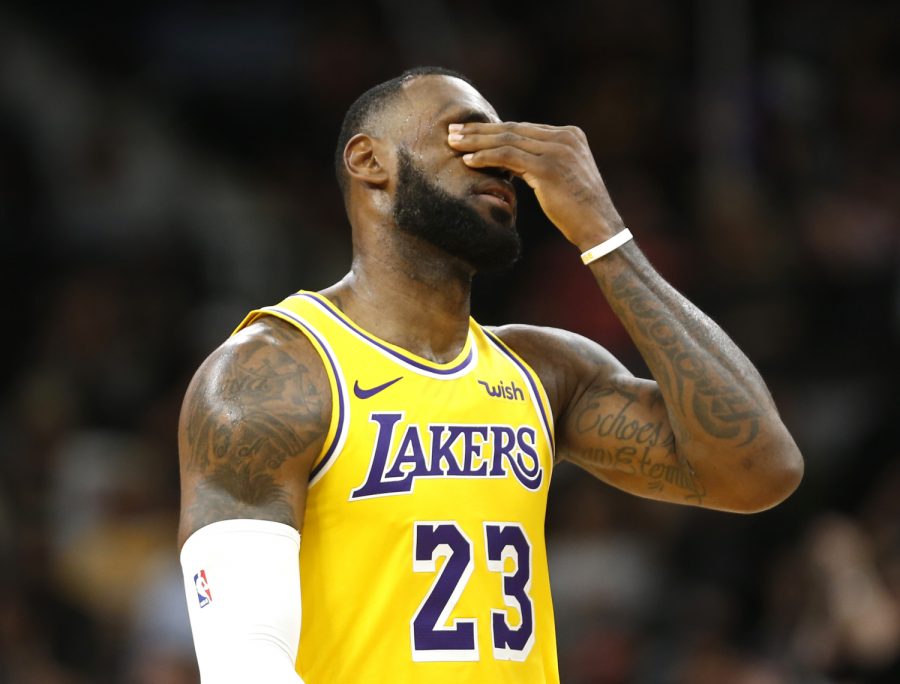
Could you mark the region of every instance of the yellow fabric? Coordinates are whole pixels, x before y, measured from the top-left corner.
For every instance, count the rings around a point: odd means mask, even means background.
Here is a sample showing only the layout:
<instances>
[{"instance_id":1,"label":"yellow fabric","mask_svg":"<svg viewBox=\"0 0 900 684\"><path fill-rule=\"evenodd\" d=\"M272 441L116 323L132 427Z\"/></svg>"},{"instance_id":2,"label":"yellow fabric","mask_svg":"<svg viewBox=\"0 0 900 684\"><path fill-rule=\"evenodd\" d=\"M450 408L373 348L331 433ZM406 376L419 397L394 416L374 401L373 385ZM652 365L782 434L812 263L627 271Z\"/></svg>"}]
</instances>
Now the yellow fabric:
<instances>
[{"instance_id":1,"label":"yellow fabric","mask_svg":"<svg viewBox=\"0 0 900 684\"><path fill-rule=\"evenodd\" d=\"M311 476L301 547L302 628L296 669L308 684L424 683L558 683L556 644L544 538L544 519L553 459L552 415L542 386L524 362L472 319L467 343L457 359L442 365L422 359L364 332L321 295L300 291L279 304L250 313L241 328L262 315L275 315L296 326L317 348L331 380L334 406L331 431Z\"/></svg>"}]
</instances>

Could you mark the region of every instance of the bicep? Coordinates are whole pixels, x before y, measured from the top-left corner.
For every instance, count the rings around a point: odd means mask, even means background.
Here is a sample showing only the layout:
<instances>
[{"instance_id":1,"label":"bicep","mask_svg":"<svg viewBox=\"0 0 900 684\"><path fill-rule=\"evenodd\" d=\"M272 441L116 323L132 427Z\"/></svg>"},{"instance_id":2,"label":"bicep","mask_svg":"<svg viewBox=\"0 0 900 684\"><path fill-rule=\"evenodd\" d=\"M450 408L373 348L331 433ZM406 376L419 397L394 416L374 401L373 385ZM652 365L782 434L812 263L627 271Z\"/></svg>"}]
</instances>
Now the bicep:
<instances>
[{"instance_id":1,"label":"bicep","mask_svg":"<svg viewBox=\"0 0 900 684\"><path fill-rule=\"evenodd\" d=\"M301 335L280 321L268 320L255 324L224 344L203 364L188 389L182 409L179 431L182 495L180 538L182 542L200 527L221 520L239 518L265 519L301 528L309 470L323 444L330 422L331 400L327 376L315 350Z\"/></svg>"}]
</instances>

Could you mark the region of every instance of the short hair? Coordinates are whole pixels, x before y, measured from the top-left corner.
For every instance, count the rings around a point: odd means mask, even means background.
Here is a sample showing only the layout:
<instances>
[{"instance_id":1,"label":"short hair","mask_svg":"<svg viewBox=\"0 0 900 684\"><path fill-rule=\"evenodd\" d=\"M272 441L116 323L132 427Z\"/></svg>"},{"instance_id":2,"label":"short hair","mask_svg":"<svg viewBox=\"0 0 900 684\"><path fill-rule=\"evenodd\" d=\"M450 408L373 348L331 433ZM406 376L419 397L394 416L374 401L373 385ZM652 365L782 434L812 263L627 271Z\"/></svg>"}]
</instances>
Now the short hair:
<instances>
[{"instance_id":1,"label":"short hair","mask_svg":"<svg viewBox=\"0 0 900 684\"><path fill-rule=\"evenodd\" d=\"M374 120L396 97L405 83L420 76L439 75L448 76L460 79L474 87L474 83L466 76L453 70L436 66L419 66L407 70L398 76L374 86L358 97L346 112L337 141L334 156L335 173L342 193L346 199L349 186L349 178L344 165L343 155L347 142L357 133L369 131Z\"/></svg>"}]
</instances>

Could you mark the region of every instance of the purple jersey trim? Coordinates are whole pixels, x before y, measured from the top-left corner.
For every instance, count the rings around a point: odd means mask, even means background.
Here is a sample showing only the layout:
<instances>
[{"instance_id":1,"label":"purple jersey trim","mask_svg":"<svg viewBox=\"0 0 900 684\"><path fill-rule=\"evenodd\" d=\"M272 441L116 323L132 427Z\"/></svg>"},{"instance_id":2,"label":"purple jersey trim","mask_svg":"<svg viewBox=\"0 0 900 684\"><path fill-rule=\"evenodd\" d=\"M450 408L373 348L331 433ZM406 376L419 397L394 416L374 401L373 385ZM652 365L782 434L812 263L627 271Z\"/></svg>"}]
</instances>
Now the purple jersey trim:
<instances>
[{"instance_id":1,"label":"purple jersey trim","mask_svg":"<svg viewBox=\"0 0 900 684\"><path fill-rule=\"evenodd\" d=\"M495 347L515 364L523 373L531 387L533 395L538 406L541 418L551 445L551 449L555 449L554 438L554 434L550 427L550 423L546 414L543 401L532 372L492 333L486 329L482 328L487 338Z\"/></svg>"},{"instance_id":2,"label":"purple jersey trim","mask_svg":"<svg viewBox=\"0 0 900 684\"><path fill-rule=\"evenodd\" d=\"M311 471L308 480L313 481L334 455L340 440L345 421L345 394L340 375L337 365L327 345L320 335L306 322L290 311L279 307L265 307L262 311L283 315L288 317L317 341L320 347L324 352L333 374L338 394L338 425L328 449L325 455Z\"/></svg>"},{"instance_id":3,"label":"purple jersey trim","mask_svg":"<svg viewBox=\"0 0 900 684\"><path fill-rule=\"evenodd\" d=\"M439 376L446 376L455 375L466 368L472 362L474 351L474 344L470 345L469 351L465 358L453 367L441 369L422 363L413 357L391 348L369 334L349 323L344 317L333 310L331 305L322 297L309 293L296 293L290 297L298 297L307 299L317 305L354 334L402 362L419 370Z\"/></svg>"}]
</instances>

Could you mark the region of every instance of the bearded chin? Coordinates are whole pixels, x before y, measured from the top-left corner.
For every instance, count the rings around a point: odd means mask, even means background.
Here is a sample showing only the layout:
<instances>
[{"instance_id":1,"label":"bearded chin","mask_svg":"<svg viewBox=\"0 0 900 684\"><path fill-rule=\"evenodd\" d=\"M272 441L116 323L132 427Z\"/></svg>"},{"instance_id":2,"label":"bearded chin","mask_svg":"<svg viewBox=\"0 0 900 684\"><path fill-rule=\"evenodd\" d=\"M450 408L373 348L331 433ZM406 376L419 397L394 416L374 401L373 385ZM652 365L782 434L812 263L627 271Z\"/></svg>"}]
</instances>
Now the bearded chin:
<instances>
[{"instance_id":1,"label":"bearded chin","mask_svg":"<svg viewBox=\"0 0 900 684\"><path fill-rule=\"evenodd\" d=\"M491 208L491 220L486 219L462 199L454 197L438 186L430 182L425 175L414 163L410 154L405 149L399 149L398 183L393 210L393 219L400 230L424 240L448 254L465 262L479 272L489 272L503 270L513 265L521 254L521 241L512 218L500 208Z\"/></svg>"}]
</instances>

